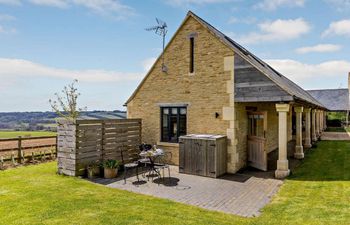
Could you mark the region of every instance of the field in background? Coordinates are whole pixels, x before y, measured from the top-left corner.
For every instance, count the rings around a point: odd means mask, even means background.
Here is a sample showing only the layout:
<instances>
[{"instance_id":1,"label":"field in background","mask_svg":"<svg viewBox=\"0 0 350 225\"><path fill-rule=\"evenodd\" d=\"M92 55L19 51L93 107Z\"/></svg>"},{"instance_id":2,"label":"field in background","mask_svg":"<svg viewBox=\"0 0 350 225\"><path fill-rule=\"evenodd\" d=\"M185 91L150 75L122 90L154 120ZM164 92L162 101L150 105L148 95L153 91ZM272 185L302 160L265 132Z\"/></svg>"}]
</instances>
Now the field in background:
<instances>
[{"instance_id":1,"label":"field in background","mask_svg":"<svg viewBox=\"0 0 350 225\"><path fill-rule=\"evenodd\" d=\"M25 137L30 136L30 137L47 136L55 136L56 134L56 132L42 131L1 131L0 129L0 138L15 138L19 136Z\"/></svg>"}]
</instances>

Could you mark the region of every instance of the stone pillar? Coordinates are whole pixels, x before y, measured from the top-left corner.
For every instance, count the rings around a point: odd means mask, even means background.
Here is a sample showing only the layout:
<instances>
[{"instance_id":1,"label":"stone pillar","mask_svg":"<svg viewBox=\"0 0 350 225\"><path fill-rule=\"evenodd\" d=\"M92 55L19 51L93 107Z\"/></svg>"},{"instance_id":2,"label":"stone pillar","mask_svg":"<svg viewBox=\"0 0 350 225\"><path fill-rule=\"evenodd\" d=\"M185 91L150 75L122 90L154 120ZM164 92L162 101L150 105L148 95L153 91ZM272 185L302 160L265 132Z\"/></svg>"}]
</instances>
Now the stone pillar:
<instances>
[{"instance_id":1,"label":"stone pillar","mask_svg":"<svg viewBox=\"0 0 350 225\"><path fill-rule=\"evenodd\" d=\"M276 104L276 110L278 113L279 120L278 131L279 133L278 138L278 154L277 169L275 172L275 177L278 178L284 178L288 176L290 172L288 164L287 153L287 112L289 112L289 104Z\"/></svg>"},{"instance_id":2,"label":"stone pillar","mask_svg":"<svg viewBox=\"0 0 350 225\"><path fill-rule=\"evenodd\" d=\"M320 135L320 127L319 120L320 122L319 117L319 110L315 109L315 117L316 115L315 121L315 125L316 137L317 139Z\"/></svg>"},{"instance_id":3,"label":"stone pillar","mask_svg":"<svg viewBox=\"0 0 350 225\"><path fill-rule=\"evenodd\" d=\"M224 70L230 73L230 77L231 79L227 81L226 87L226 91L229 97L229 104L224 106L222 110L223 110L223 120L229 121L229 126L226 131L227 139L227 172L232 173L237 172L240 168L239 162L240 154L237 150L236 130L238 125L235 121L234 93L234 56L228 56L224 58Z\"/></svg>"},{"instance_id":4,"label":"stone pillar","mask_svg":"<svg viewBox=\"0 0 350 225\"><path fill-rule=\"evenodd\" d=\"M311 129L312 133L311 135L312 137L312 141L315 142L317 141L316 130L316 109L313 109L312 112L312 125Z\"/></svg>"},{"instance_id":5,"label":"stone pillar","mask_svg":"<svg viewBox=\"0 0 350 225\"><path fill-rule=\"evenodd\" d=\"M300 159L304 158L303 148L302 141L302 119L303 107L299 106L298 107L294 107L294 110L296 114L296 143L294 157L298 159Z\"/></svg>"},{"instance_id":6,"label":"stone pillar","mask_svg":"<svg viewBox=\"0 0 350 225\"><path fill-rule=\"evenodd\" d=\"M304 147L306 148L310 148L312 147L311 142L311 123L310 118L311 120L310 115L311 110L310 108L306 108L304 109L305 115L305 140Z\"/></svg>"},{"instance_id":7,"label":"stone pillar","mask_svg":"<svg viewBox=\"0 0 350 225\"><path fill-rule=\"evenodd\" d=\"M320 135L323 131L323 110L320 110Z\"/></svg>"}]
</instances>

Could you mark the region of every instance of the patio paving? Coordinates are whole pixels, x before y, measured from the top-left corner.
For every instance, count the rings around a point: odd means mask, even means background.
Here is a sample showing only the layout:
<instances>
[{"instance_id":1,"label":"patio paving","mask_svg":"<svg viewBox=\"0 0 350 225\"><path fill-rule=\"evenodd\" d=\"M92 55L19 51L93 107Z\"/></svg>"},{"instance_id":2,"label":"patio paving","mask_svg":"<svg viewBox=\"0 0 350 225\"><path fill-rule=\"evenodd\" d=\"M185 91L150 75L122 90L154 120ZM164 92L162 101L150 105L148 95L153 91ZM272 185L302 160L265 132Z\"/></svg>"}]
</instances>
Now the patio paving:
<instances>
[{"instance_id":1,"label":"patio paving","mask_svg":"<svg viewBox=\"0 0 350 225\"><path fill-rule=\"evenodd\" d=\"M274 179L267 173L263 176L255 176L256 173L239 173L232 175L226 175L218 179L184 174L178 173L178 167L171 165L171 178L169 179L166 177L164 181L160 179L155 179L152 183L151 178L147 181L147 177L140 176L140 182L137 182L136 176L128 177L126 185L121 178L110 180L99 178L92 181L112 188L116 188L129 191L172 200L178 202L196 206L207 209L248 217L258 216L260 213L260 209L270 202L271 197L277 192L283 181Z\"/></svg>"},{"instance_id":2,"label":"patio paving","mask_svg":"<svg viewBox=\"0 0 350 225\"><path fill-rule=\"evenodd\" d=\"M350 140L350 132L323 132L321 136L321 140Z\"/></svg>"}]
</instances>

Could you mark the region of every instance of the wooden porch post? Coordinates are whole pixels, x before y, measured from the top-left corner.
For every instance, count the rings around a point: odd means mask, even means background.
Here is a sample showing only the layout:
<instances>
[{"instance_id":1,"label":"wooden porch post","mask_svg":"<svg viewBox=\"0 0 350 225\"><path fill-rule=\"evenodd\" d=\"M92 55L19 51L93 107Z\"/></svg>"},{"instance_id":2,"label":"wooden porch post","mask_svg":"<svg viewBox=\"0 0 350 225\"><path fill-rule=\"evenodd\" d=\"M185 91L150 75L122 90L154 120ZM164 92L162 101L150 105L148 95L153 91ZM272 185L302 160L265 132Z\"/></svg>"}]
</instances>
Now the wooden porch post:
<instances>
[{"instance_id":1,"label":"wooden porch post","mask_svg":"<svg viewBox=\"0 0 350 225\"><path fill-rule=\"evenodd\" d=\"M320 135L320 127L319 120L320 122L319 117L319 110L317 109L315 109L315 114L316 112L315 116L316 116L315 120L315 124L316 128L315 126L316 134L316 140Z\"/></svg>"},{"instance_id":2,"label":"wooden porch post","mask_svg":"<svg viewBox=\"0 0 350 225\"><path fill-rule=\"evenodd\" d=\"M322 133L324 128L323 127L323 110L320 110L320 136L321 134Z\"/></svg>"},{"instance_id":3,"label":"wooden porch post","mask_svg":"<svg viewBox=\"0 0 350 225\"><path fill-rule=\"evenodd\" d=\"M312 147L311 142L311 123L310 118L311 120L310 115L311 110L310 108L306 108L304 109L305 115L305 120L306 124L305 129L305 140L304 147L306 148L310 148Z\"/></svg>"},{"instance_id":4,"label":"wooden porch post","mask_svg":"<svg viewBox=\"0 0 350 225\"><path fill-rule=\"evenodd\" d=\"M294 157L298 159L300 159L304 158L303 148L302 141L302 119L303 107L301 106L297 106L299 107L294 107L294 110L296 114L296 143Z\"/></svg>"},{"instance_id":5,"label":"wooden porch post","mask_svg":"<svg viewBox=\"0 0 350 225\"><path fill-rule=\"evenodd\" d=\"M324 119L323 117L324 121L324 130L328 129L327 128L327 113L328 112L324 111Z\"/></svg>"},{"instance_id":6,"label":"wooden porch post","mask_svg":"<svg viewBox=\"0 0 350 225\"><path fill-rule=\"evenodd\" d=\"M283 178L288 176L290 172L288 164L287 153L287 112L289 112L289 104L276 104L276 111L278 112L279 120L278 130L279 134L278 144L279 148L277 165L277 169L275 172L275 177L278 178Z\"/></svg>"},{"instance_id":7,"label":"wooden porch post","mask_svg":"<svg viewBox=\"0 0 350 225\"><path fill-rule=\"evenodd\" d=\"M311 126L312 130L312 141L315 142L317 141L316 130L316 109L312 109L312 128Z\"/></svg>"}]
</instances>

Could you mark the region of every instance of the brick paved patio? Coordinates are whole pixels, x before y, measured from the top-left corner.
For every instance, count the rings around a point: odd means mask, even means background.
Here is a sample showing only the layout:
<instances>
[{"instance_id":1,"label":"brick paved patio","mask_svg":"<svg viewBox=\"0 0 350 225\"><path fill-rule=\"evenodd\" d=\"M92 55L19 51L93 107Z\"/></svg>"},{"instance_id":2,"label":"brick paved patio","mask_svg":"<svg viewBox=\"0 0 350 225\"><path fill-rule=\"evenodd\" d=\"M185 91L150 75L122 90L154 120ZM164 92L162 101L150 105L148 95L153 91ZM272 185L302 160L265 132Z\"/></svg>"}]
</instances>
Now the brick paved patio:
<instances>
[{"instance_id":1,"label":"brick paved patio","mask_svg":"<svg viewBox=\"0 0 350 225\"><path fill-rule=\"evenodd\" d=\"M93 180L94 182L107 185L108 187L121 189L162 198L170 199L178 202L196 206L211 210L220 211L227 213L248 217L258 216L260 213L260 209L264 207L270 200L273 195L277 192L282 181L271 178L270 174L265 172L263 176L255 176L256 173L247 173L231 175L226 175L220 179L216 179L191 175L182 174L178 173L178 167L173 166L171 169L171 178L163 180L157 179L153 182L145 177L140 176L140 182L137 182L136 176L128 177L126 185L120 178L112 180L100 179Z\"/></svg>"}]
</instances>

